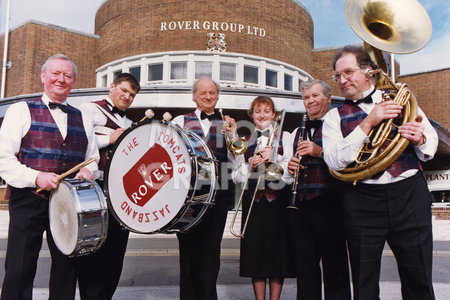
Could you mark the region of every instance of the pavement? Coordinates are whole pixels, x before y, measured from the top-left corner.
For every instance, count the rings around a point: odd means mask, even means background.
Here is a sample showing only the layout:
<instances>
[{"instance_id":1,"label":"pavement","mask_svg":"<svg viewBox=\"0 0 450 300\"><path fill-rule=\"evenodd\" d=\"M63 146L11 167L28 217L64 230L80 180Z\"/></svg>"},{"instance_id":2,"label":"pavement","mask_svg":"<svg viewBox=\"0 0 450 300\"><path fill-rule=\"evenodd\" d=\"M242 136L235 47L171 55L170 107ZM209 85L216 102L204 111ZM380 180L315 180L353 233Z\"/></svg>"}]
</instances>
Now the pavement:
<instances>
[{"instance_id":1,"label":"pavement","mask_svg":"<svg viewBox=\"0 0 450 300\"><path fill-rule=\"evenodd\" d=\"M140 299L164 300L179 299L179 291L178 286L135 286L131 287L119 286L113 299L117 300ZM217 286L219 300L238 300L250 299L254 298L250 281L249 284L230 284ZM400 284L398 281L380 281L380 299L389 300L394 300L401 299ZM433 217L433 238L435 242L450 241L450 220L438 220ZM228 218L227 226L224 235L223 248L227 248L223 253L234 252L238 253L239 249L233 246L229 249L231 245L239 245L229 231L230 214ZM280 299L296 299L296 285L294 279L286 279ZM434 284L436 296L436 299L450 299L450 278L448 283L439 282ZM6 210L0 210L0 239L6 239L8 230L9 218L9 212ZM142 234L130 233L130 239L148 239L176 239L175 235L160 234L146 235ZM39 300L48 299L48 288L34 288L33 293L33 299ZM150 249L145 251L166 252L177 252L177 249L173 249L174 243L169 243L171 249ZM450 257L450 251L441 251L438 246L434 254ZM164 248L166 243L155 243L161 245L163 245L159 248ZM385 251L384 255L392 255ZM76 299L79 299L78 294Z\"/></svg>"}]
</instances>

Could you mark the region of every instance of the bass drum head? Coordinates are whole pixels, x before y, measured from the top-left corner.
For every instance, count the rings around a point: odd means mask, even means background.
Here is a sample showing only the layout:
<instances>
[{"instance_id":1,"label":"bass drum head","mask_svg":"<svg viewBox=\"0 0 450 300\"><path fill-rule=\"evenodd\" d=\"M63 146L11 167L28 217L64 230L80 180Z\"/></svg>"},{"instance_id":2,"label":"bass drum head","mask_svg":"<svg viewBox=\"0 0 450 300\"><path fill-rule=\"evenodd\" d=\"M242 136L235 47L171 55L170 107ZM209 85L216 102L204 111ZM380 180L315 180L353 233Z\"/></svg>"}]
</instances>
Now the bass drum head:
<instances>
[{"instance_id":1,"label":"bass drum head","mask_svg":"<svg viewBox=\"0 0 450 300\"><path fill-rule=\"evenodd\" d=\"M121 224L133 232L142 233L156 233L173 219L182 208L189 192L190 180L192 171L190 154L182 138L178 133L178 129L172 126L160 123L154 122L150 123L142 123L124 132L116 143L112 153L106 164L105 173L105 193L107 197L108 205L112 213Z\"/></svg>"},{"instance_id":2,"label":"bass drum head","mask_svg":"<svg viewBox=\"0 0 450 300\"><path fill-rule=\"evenodd\" d=\"M49 216L51 233L58 249L65 255L71 255L77 246L78 234L78 215L74 198L77 194L73 192L71 184L62 180L57 189L52 192L49 204Z\"/></svg>"}]
</instances>

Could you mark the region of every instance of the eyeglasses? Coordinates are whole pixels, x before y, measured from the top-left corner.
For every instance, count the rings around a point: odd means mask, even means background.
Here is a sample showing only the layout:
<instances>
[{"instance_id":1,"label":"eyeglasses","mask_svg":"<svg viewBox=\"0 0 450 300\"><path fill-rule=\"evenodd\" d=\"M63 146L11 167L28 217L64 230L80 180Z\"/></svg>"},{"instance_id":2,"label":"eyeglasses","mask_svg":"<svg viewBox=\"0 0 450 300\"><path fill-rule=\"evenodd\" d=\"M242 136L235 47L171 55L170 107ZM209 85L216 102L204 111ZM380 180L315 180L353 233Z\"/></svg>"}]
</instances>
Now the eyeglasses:
<instances>
[{"instance_id":1,"label":"eyeglasses","mask_svg":"<svg viewBox=\"0 0 450 300\"><path fill-rule=\"evenodd\" d=\"M342 75L345 79L348 79L352 77L355 72L361 70L361 68L356 68L358 69L349 69L339 73L334 73L332 76L334 82L338 82L341 78Z\"/></svg>"}]
</instances>

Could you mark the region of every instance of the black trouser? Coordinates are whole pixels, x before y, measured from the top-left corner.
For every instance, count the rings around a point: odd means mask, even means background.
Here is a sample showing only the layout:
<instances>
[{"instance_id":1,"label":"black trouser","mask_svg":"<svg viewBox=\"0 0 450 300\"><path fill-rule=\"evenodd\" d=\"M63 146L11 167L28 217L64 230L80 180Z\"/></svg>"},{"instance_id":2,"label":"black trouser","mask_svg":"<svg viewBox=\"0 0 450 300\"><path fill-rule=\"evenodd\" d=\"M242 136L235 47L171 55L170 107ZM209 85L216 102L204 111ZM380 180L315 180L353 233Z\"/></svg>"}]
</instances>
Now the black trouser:
<instances>
[{"instance_id":1,"label":"black trouser","mask_svg":"<svg viewBox=\"0 0 450 300\"><path fill-rule=\"evenodd\" d=\"M298 210L288 208L289 228L293 250L294 259L297 275L297 299L308 300L318 300L322 299L322 274L320 263L322 261L323 279L325 299L329 300L334 299L346 300L351 298L348 262L346 243L344 235L342 209L340 204L341 198L331 195L324 195L308 201L297 202Z\"/></svg>"},{"instance_id":2,"label":"black trouser","mask_svg":"<svg viewBox=\"0 0 450 300\"><path fill-rule=\"evenodd\" d=\"M345 194L343 203L345 226L347 234L350 259L351 263L354 292L354 298L364 300L379 299L379 287L380 267L383 249L386 241L387 241L396 258L401 282L403 299L429 300L434 298L432 282L432 248L431 197L422 173L418 172L415 176L398 182L380 185L368 184L359 184L355 187L350 188Z\"/></svg>"},{"instance_id":3,"label":"black trouser","mask_svg":"<svg viewBox=\"0 0 450 300\"><path fill-rule=\"evenodd\" d=\"M221 243L227 216L228 204L223 194L219 191L215 201L215 205L208 210L200 223L185 233L177 234L179 244L180 266L180 300L194 300L217 299L216 283L220 267L220 257Z\"/></svg>"},{"instance_id":4,"label":"black trouser","mask_svg":"<svg viewBox=\"0 0 450 300\"><path fill-rule=\"evenodd\" d=\"M101 248L97 252L84 256L77 257L77 265L78 281L81 299L86 300L108 300L112 298L117 288L122 271L124 258L127 246L129 231L121 227L110 211L109 212L107 238ZM102 182L98 182L103 189Z\"/></svg>"},{"instance_id":5,"label":"black trouser","mask_svg":"<svg viewBox=\"0 0 450 300\"><path fill-rule=\"evenodd\" d=\"M47 231L47 241L51 256L52 262L50 275L49 292L49 298L59 300L74 299L75 295L76 282L75 265L73 260L63 254L57 249L49 230L49 226L48 211L49 201L34 194L28 189L17 189L13 188L9 202L10 223L9 226L7 252L5 262L5 268L6 272L3 284L1 298L5 300L14 299L32 299L33 283L36 271L38 257L42 244L43 231Z\"/></svg>"}]
</instances>

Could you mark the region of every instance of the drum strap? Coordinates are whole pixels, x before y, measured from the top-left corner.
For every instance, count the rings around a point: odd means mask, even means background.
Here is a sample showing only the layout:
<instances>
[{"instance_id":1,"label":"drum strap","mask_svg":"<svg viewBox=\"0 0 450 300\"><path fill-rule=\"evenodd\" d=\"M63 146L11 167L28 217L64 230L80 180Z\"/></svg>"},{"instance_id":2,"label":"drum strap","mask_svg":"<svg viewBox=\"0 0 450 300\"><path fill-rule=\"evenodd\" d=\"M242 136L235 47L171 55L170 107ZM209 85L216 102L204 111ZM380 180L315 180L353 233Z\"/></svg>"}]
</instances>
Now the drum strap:
<instances>
[{"instance_id":1,"label":"drum strap","mask_svg":"<svg viewBox=\"0 0 450 300\"><path fill-rule=\"evenodd\" d=\"M101 105L95 104L99 110L103 112L107 118L108 118L120 127L122 128L126 128L127 127L125 123L121 120L118 119L112 114L100 106Z\"/></svg>"}]
</instances>

